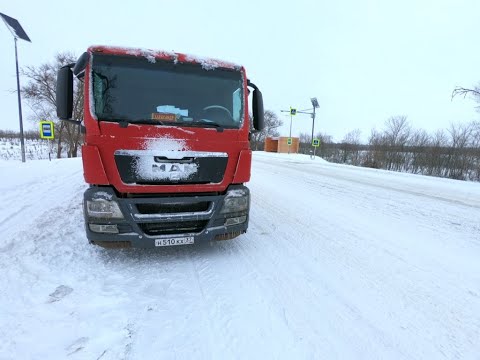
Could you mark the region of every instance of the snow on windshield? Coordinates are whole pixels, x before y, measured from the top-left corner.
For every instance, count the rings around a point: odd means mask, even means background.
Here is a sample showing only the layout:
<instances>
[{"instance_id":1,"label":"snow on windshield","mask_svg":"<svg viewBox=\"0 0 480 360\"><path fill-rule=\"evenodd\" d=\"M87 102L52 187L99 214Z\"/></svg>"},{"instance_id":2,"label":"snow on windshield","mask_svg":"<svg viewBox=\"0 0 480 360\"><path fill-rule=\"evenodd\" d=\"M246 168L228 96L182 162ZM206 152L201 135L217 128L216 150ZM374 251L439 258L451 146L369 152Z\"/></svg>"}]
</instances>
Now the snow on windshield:
<instances>
[{"instance_id":1,"label":"snow on windshield","mask_svg":"<svg viewBox=\"0 0 480 360\"><path fill-rule=\"evenodd\" d=\"M236 70L240 70L241 66L233 63L227 62L221 60L208 58L192 55L186 55L186 61L191 62L193 62L201 64L202 68L206 70L213 70L219 67L235 69Z\"/></svg>"},{"instance_id":2,"label":"snow on windshield","mask_svg":"<svg viewBox=\"0 0 480 360\"><path fill-rule=\"evenodd\" d=\"M170 58L175 64L178 63L180 57L183 57L184 61L198 63L206 70L213 70L219 67L238 70L241 69L241 65L226 61L189 54L182 54L171 51L155 50L143 48L114 47L102 46L93 46L89 49L101 48L126 53L126 54L141 57L145 57L149 62L154 63L156 62L156 58Z\"/></svg>"}]
</instances>

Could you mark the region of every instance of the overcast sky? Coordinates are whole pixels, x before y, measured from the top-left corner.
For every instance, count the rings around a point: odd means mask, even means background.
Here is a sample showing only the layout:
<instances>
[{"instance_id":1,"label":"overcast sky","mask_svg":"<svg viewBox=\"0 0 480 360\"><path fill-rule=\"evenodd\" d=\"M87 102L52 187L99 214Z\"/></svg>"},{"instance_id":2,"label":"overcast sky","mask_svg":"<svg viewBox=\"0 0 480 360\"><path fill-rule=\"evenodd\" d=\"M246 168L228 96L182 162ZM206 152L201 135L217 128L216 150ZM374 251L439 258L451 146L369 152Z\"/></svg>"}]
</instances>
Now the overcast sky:
<instances>
[{"instance_id":1,"label":"overcast sky","mask_svg":"<svg viewBox=\"0 0 480 360\"><path fill-rule=\"evenodd\" d=\"M116 1L89 1L73 2L61 1L24 2L4 1L0 7L0 12L18 19L33 42L18 41L20 66L37 65L51 61L58 51L71 51L79 55L91 44L117 45L169 50L223 59L244 65L250 79L260 87L264 96L265 108L276 112L286 122L280 132L288 137L290 118L279 111L291 107L309 109L311 97L317 97L320 104L315 129L334 136L334 140L341 140L346 133L357 128L361 129L363 137L368 137L372 128L380 129L389 116L406 115L411 125L432 132L440 128L447 128L451 123L467 122L480 118L473 101L456 98L451 102L451 94L455 86L471 87L480 82L480 51L478 40L479 0L347 0L327 1L309 0L283 1L183 1L135 1L124 3ZM0 24L0 129L19 130L16 90L14 44L12 36L2 20ZM311 131L312 122L308 115L297 115L293 121L293 135ZM37 129L28 118L32 113L24 100L24 128Z\"/></svg>"}]
</instances>

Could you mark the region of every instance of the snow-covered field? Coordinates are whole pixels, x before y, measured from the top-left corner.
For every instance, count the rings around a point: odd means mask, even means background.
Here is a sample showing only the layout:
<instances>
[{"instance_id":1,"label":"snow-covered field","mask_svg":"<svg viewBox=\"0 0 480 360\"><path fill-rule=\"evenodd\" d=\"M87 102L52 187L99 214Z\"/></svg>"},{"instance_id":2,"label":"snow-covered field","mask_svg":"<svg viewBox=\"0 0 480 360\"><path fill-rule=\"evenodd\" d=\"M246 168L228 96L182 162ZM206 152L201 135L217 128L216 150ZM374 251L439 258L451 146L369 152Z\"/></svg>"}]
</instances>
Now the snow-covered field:
<instances>
[{"instance_id":1,"label":"snow-covered field","mask_svg":"<svg viewBox=\"0 0 480 360\"><path fill-rule=\"evenodd\" d=\"M25 158L28 160L49 159L49 152L52 159L56 157L56 144L49 140L33 139L24 139L25 149ZM21 160L21 148L20 139L16 138L11 139L5 138L0 138L0 160ZM66 157L65 151L62 152L63 156Z\"/></svg>"},{"instance_id":2,"label":"snow-covered field","mask_svg":"<svg viewBox=\"0 0 480 360\"><path fill-rule=\"evenodd\" d=\"M26 162L0 161L0 359L390 359L480 359L480 184L331 164L299 155L268 154L255 152L250 188L253 196L249 232L235 240L212 245L148 250L107 250L88 245L84 234L81 204L84 186L80 159Z\"/></svg>"}]
</instances>

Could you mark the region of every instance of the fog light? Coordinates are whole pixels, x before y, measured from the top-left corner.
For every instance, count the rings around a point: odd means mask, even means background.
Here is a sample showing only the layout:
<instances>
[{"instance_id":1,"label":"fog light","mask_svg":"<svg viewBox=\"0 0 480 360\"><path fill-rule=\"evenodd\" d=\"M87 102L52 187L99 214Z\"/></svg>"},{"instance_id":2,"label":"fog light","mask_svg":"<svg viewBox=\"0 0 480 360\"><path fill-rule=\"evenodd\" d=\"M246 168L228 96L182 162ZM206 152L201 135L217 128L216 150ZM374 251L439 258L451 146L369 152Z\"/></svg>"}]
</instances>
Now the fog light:
<instances>
[{"instance_id":1,"label":"fog light","mask_svg":"<svg viewBox=\"0 0 480 360\"><path fill-rule=\"evenodd\" d=\"M225 226L229 226L241 224L245 222L247 218L247 216L239 216L241 217L227 218L225 222Z\"/></svg>"},{"instance_id":2,"label":"fog light","mask_svg":"<svg viewBox=\"0 0 480 360\"><path fill-rule=\"evenodd\" d=\"M89 227L92 232L101 233L118 234L119 232L117 225L97 224L89 224Z\"/></svg>"}]
</instances>

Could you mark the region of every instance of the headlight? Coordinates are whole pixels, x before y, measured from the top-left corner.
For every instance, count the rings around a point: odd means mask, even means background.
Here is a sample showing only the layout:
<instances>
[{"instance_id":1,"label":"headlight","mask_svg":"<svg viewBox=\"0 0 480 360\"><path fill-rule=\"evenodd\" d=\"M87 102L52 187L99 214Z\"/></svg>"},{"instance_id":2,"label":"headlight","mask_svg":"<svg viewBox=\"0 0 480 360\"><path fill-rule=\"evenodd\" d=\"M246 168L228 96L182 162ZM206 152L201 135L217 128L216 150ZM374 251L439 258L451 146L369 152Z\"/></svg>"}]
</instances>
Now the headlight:
<instances>
[{"instance_id":1,"label":"headlight","mask_svg":"<svg viewBox=\"0 0 480 360\"><path fill-rule=\"evenodd\" d=\"M116 219L124 219L123 215L119 207L117 202L101 199L97 199L93 200L87 200L87 215L93 218Z\"/></svg>"},{"instance_id":2,"label":"headlight","mask_svg":"<svg viewBox=\"0 0 480 360\"><path fill-rule=\"evenodd\" d=\"M223 207L221 211L222 214L239 212L248 210L249 204L249 197L248 193L238 196L238 192L233 196L228 193L227 194L226 198L225 196Z\"/></svg>"}]
</instances>

